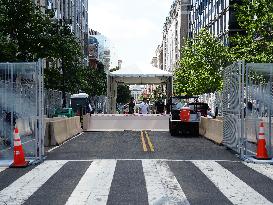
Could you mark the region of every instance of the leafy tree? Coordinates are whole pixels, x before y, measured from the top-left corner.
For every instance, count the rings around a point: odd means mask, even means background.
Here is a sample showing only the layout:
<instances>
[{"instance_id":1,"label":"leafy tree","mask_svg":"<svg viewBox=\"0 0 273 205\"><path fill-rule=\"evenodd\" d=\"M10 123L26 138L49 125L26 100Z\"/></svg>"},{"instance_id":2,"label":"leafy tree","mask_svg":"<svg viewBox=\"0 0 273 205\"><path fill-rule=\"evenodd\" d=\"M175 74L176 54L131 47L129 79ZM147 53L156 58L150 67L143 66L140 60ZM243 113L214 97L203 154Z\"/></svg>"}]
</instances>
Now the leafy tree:
<instances>
[{"instance_id":1,"label":"leafy tree","mask_svg":"<svg viewBox=\"0 0 273 205\"><path fill-rule=\"evenodd\" d=\"M222 88L222 69L230 63L230 58L228 52L228 48L223 45L219 40L211 35L207 30L203 29L199 34L192 39L186 41L186 43L181 52L181 58L178 66L175 70L174 85L175 94L200 95L198 94L213 92Z\"/></svg>"},{"instance_id":2,"label":"leafy tree","mask_svg":"<svg viewBox=\"0 0 273 205\"><path fill-rule=\"evenodd\" d=\"M251 0L253 1L246 0L242 0L240 5L238 3L235 7L237 16L237 20L240 26L245 32L238 33L234 37L230 38L232 55L235 60L243 59L247 62L256 62L254 63L265 62L263 63L273 62L273 0Z\"/></svg>"},{"instance_id":3,"label":"leafy tree","mask_svg":"<svg viewBox=\"0 0 273 205\"><path fill-rule=\"evenodd\" d=\"M0 3L0 7L1 11L0 16L0 61L35 61L40 58L47 59L47 69L45 69L45 87L60 90L65 94L65 92L75 92L79 90L80 75L78 69L82 69L82 54L81 47L77 39L73 33L71 33L70 28L62 22L57 22L50 18L53 16L43 14L38 6L37 8L32 0L22 0L18 1L8 0L2 0Z\"/></svg>"},{"instance_id":4,"label":"leafy tree","mask_svg":"<svg viewBox=\"0 0 273 205\"><path fill-rule=\"evenodd\" d=\"M118 85L117 90L117 103L128 103L131 97L131 92L128 85Z\"/></svg>"},{"instance_id":5,"label":"leafy tree","mask_svg":"<svg viewBox=\"0 0 273 205\"><path fill-rule=\"evenodd\" d=\"M29 0L14 1L12 0L2 0L0 3L1 10L0 25L0 31L5 35L11 45L16 45L12 51L12 55L14 56L11 60L24 61L31 61L36 60L39 58L45 58L47 55L47 47L50 46L49 41L51 37L47 30L51 23L51 19L45 15L43 15L39 8L34 5L33 1ZM7 58L6 61L11 59Z\"/></svg>"},{"instance_id":6,"label":"leafy tree","mask_svg":"<svg viewBox=\"0 0 273 205\"><path fill-rule=\"evenodd\" d=\"M107 89L106 91L107 85L107 79L103 64L99 64L97 69L89 68L85 68L79 69L80 75L81 75L80 79L81 79L80 85L80 89L91 96L100 95L106 95Z\"/></svg>"}]
</instances>

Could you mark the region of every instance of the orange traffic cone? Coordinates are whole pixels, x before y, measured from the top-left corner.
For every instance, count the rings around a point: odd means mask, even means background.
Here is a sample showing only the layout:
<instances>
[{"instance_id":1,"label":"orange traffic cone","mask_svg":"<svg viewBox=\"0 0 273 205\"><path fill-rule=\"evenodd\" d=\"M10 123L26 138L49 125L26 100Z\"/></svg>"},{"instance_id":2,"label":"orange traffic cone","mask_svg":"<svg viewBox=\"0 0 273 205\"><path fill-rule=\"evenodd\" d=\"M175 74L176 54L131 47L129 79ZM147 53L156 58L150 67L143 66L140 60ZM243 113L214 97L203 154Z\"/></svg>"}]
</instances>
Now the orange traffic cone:
<instances>
[{"instance_id":1,"label":"orange traffic cone","mask_svg":"<svg viewBox=\"0 0 273 205\"><path fill-rule=\"evenodd\" d=\"M18 128L15 128L14 133L14 161L12 165L9 167L24 167L28 166L29 161L26 161L25 158L23 148L22 146L20 137L19 133Z\"/></svg>"},{"instance_id":2,"label":"orange traffic cone","mask_svg":"<svg viewBox=\"0 0 273 205\"><path fill-rule=\"evenodd\" d=\"M260 125L258 137L257 149L256 156L257 159L267 159L269 158L267 153L265 137L264 130L264 125L262 121L260 124Z\"/></svg>"}]
</instances>

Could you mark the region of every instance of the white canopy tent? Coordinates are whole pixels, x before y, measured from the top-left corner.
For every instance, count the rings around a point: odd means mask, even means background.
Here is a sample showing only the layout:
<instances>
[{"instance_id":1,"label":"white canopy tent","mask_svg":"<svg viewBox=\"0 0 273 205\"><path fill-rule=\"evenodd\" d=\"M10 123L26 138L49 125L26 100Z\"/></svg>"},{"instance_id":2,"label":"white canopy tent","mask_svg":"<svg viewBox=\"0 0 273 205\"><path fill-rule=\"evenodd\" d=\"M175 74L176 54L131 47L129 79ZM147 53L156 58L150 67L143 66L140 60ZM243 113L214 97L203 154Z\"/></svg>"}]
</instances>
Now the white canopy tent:
<instances>
[{"instance_id":1,"label":"white canopy tent","mask_svg":"<svg viewBox=\"0 0 273 205\"><path fill-rule=\"evenodd\" d=\"M119 70L112 72L111 71L108 75L108 85L107 94L109 101L109 109L110 113L115 113L116 111L117 86L119 84L130 84L128 85L137 84L144 84L142 85L151 84L165 84L166 86L167 93L167 97L170 97L172 93L172 73L155 68L150 65L147 66L141 66L143 67L134 66L126 66L123 68Z\"/></svg>"}]
</instances>

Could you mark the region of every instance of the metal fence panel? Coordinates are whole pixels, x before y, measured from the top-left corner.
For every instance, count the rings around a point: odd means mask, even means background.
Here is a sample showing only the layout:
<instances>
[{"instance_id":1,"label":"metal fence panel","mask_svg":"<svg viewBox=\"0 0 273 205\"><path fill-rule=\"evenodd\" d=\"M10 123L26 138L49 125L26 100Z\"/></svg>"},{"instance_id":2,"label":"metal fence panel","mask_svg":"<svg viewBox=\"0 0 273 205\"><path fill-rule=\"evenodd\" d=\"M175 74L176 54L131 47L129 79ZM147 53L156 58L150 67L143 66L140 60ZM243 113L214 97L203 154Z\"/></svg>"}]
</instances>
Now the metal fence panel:
<instances>
[{"instance_id":1,"label":"metal fence panel","mask_svg":"<svg viewBox=\"0 0 273 205\"><path fill-rule=\"evenodd\" d=\"M41 160L44 153L43 144L43 137L44 132L43 119L43 77L42 61L29 63L0 63L0 160L13 160L13 135L14 127L18 127L26 158Z\"/></svg>"},{"instance_id":2,"label":"metal fence panel","mask_svg":"<svg viewBox=\"0 0 273 205\"><path fill-rule=\"evenodd\" d=\"M242 127L243 129L242 110L243 110L242 105L242 94L243 76L242 67L243 67L241 62L235 63L229 66L224 69L223 97L222 101L223 105L223 144L235 151L241 153Z\"/></svg>"},{"instance_id":3,"label":"metal fence panel","mask_svg":"<svg viewBox=\"0 0 273 205\"><path fill-rule=\"evenodd\" d=\"M273 64L251 63L246 65L246 75L245 98L245 134L244 138L245 140L245 159L254 154L248 151L253 147L253 143L256 144L258 139L259 128L260 122L264 121L265 132L265 136L267 147L268 154L272 157L272 149L273 151L272 142L272 111L273 107L272 100L272 84Z\"/></svg>"}]
</instances>

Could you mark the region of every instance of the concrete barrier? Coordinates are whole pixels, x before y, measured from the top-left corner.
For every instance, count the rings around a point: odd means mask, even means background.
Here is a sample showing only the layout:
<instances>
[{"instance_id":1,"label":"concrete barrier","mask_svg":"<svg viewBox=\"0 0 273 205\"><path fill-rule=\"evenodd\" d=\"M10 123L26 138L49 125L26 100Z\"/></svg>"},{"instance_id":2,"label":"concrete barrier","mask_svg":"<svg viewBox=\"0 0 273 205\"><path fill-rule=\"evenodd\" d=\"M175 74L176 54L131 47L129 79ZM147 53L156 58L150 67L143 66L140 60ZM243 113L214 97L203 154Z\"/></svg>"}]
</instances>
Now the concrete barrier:
<instances>
[{"instance_id":1,"label":"concrete barrier","mask_svg":"<svg viewBox=\"0 0 273 205\"><path fill-rule=\"evenodd\" d=\"M219 119L215 119L211 118L201 117L201 120L199 124L199 134L219 144L221 144L223 140L223 120Z\"/></svg>"},{"instance_id":2,"label":"concrete barrier","mask_svg":"<svg viewBox=\"0 0 273 205\"><path fill-rule=\"evenodd\" d=\"M76 116L77 117L65 118L46 118L45 121L45 135L44 140L45 146L53 146L61 144L75 135L81 132L82 132L82 130L80 126L80 117Z\"/></svg>"},{"instance_id":3,"label":"concrete barrier","mask_svg":"<svg viewBox=\"0 0 273 205\"><path fill-rule=\"evenodd\" d=\"M138 131L142 130L163 131L169 131L169 115L151 114L144 115L138 114L131 115L129 114L92 114L91 116L89 115L85 115L83 119L83 125L84 131L118 131L131 130Z\"/></svg>"},{"instance_id":4,"label":"concrete barrier","mask_svg":"<svg viewBox=\"0 0 273 205\"><path fill-rule=\"evenodd\" d=\"M32 130L33 130L31 127L31 120L28 118L20 118L16 120L16 126L19 130L20 136L28 136L32 134Z\"/></svg>"}]
</instances>

